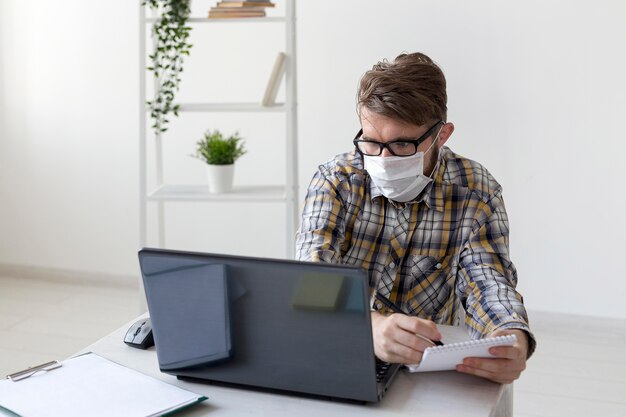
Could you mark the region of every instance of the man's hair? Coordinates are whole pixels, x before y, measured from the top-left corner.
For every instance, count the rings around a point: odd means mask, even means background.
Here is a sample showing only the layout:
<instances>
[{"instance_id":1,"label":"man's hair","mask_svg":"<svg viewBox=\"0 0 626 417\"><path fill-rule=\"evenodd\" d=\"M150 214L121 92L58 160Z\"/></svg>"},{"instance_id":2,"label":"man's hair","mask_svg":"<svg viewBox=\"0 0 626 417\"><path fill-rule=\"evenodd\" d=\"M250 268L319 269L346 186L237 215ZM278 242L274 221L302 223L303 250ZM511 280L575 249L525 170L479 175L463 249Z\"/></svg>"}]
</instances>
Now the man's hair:
<instances>
[{"instance_id":1,"label":"man's hair","mask_svg":"<svg viewBox=\"0 0 626 417\"><path fill-rule=\"evenodd\" d=\"M427 56L421 53L414 53L408 54L402 53L392 62L385 60L378 62L371 70L366 72L361 79L357 96L358 112L363 105L371 112L411 124L421 126L429 122L439 120L447 121L447 97L445 76L439 67Z\"/></svg>"}]
</instances>

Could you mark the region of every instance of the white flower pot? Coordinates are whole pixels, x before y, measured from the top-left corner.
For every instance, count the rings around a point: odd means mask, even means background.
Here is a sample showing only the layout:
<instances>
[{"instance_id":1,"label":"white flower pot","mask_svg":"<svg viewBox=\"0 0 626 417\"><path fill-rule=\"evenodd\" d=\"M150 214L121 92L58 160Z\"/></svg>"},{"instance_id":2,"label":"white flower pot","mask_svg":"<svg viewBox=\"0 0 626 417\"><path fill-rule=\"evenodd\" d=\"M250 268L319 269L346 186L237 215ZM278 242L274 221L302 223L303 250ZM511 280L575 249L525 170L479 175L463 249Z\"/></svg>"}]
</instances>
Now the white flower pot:
<instances>
[{"instance_id":1,"label":"white flower pot","mask_svg":"<svg viewBox=\"0 0 626 417\"><path fill-rule=\"evenodd\" d=\"M234 174L234 164L226 165L214 165L208 164L207 169L209 192L212 193L225 193L232 190Z\"/></svg>"}]
</instances>

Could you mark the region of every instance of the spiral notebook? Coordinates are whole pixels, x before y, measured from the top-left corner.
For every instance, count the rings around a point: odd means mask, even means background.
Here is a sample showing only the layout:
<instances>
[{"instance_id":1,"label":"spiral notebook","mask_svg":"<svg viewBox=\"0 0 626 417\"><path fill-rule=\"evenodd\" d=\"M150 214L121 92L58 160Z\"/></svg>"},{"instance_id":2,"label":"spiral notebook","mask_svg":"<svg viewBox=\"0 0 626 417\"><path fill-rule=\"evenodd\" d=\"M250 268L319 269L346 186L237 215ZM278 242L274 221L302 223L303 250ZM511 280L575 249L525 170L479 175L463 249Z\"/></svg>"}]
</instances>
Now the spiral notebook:
<instances>
[{"instance_id":1,"label":"spiral notebook","mask_svg":"<svg viewBox=\"0 0 626 417\"><path fill-rule=\"evenodd\" d=\"M500 336L498 337L462 341L454 343L446 343L446 336L441 326L438 326L443 336L444 346L439 346L427 348L424 353L421 363L407 366L410 372L422 372L454 370L457 364L461 364L464 358L469 357L478 357L485 358L494 357L489 352L489 348L497 346L513 346L517 340L515 335Z\"/></svg>"}]
</instances>

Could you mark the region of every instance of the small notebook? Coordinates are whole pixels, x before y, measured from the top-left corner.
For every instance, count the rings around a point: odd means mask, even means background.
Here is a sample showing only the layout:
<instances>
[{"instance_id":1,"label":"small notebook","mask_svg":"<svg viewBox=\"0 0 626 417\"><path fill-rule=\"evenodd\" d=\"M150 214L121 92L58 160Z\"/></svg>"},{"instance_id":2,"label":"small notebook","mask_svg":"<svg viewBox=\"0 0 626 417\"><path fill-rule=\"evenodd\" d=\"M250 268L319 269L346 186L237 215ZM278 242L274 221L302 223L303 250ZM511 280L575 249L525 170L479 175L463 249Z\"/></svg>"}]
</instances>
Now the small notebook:
<instances>
[{"instance_id":1,"label":"small notebook","mask_svg":"<svg viewBox=\"0 0 626 417\"><path fill-rule=\"evenodd\" d=\"M446 344L443 346L430 347L425 350L421 363L413 365L406 365L410 372L423 372L436 371L455 370L457 364L461 364L466 357L476 357L485 358L494 357L489 352L489 348L497 346L513 346L517 340L515 335L508 335L491 338L487 338Z\"/></svg>"}]
</instances>

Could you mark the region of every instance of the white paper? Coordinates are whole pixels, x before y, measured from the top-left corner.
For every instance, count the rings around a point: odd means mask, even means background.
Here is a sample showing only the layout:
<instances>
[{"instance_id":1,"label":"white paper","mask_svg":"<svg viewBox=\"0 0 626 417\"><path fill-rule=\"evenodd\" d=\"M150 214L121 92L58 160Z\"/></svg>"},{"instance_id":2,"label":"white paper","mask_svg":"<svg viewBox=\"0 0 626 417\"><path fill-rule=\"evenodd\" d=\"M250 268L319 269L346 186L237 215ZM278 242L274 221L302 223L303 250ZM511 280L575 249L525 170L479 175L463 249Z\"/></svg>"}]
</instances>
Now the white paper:
<instances>
[{"instance_id":1,"label":"white paper","mask_svg":"<svg viewBox=\"0 0 626 417\"><path fill-rule=\"evenodd\" d=\"M20 381L0 380L0 405L24 417L35 416L39 417L106 416L135 416L139 417L159 415L168 410L173 410L197 401L201 396L130 369L91 353L64 361L62 367L46 372L41 372Z\"/></svg>"},{"instance_id":2,"label":"white paper","mask_svg":"<svg viewBox=\"0 0 626 417\"><path fill-rule=\"evenodd\" d=\"M443 346L432 347L425 349L421 364L406 365L410 372L423 372L452 370L456 369L456 365L461 364L464 358L469 357L479 357L483 358L494 357L489 352L489 348L496 346L512 346L517 340L515 335L502 336L494 338L488 338L473 340L468 340L468 335L463 329L452 326L443 326L439 325L437 326L442 336Z\"/></svg>"}]
</instances>

